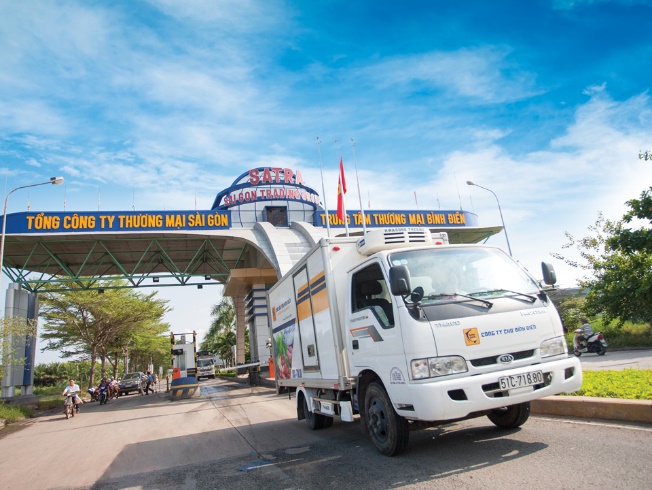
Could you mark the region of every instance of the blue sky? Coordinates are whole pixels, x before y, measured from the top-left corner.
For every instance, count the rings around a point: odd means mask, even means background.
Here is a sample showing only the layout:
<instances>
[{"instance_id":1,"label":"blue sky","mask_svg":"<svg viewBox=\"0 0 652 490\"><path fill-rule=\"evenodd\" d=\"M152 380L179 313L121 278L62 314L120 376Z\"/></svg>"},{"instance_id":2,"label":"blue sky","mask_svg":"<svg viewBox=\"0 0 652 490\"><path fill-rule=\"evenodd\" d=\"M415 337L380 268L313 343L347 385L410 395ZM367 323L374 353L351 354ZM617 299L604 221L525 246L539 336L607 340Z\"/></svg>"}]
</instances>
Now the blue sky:
<instances>
[{"instance_id":1,"label":"blue sky","mask_svg":"<svg viewBox=\"0 0 652 490\"><path fill-rule=\"evenodd\" d=\"M374 209L414 209L416 191L419 209L463 209L478 213L480 225L500 225L496 201L488 191L464 185L468 179L494 191L499 197L514 256L537 276L541 259L555 263L561 285L573 285L579 273L550 258L565 242L564 231L583 237L600 212L613 219L622 217L625 203L652 184L652 162L638 159L639 151L652 150L650 1L404 1L153 1L0 1L0 176L5 176L5 191L61 174L66 186L42 187L12 194L7 212L31 210L104 210L209 209L216 195L243 172L253 167L275 165L301 170L307 185L321 190L317 136L321 139L327 203L335 208L338 157L343 156L349 182L353 182L353 137L363 198ZM193 289L168 288L160 294L172 300L169 321L203 330L208 326L210 305L218 301L217 288ZM357 200L355 186L349 185L349 210ZM504 234L489 241L505 247Z\"/></svg>"}]
</instances>

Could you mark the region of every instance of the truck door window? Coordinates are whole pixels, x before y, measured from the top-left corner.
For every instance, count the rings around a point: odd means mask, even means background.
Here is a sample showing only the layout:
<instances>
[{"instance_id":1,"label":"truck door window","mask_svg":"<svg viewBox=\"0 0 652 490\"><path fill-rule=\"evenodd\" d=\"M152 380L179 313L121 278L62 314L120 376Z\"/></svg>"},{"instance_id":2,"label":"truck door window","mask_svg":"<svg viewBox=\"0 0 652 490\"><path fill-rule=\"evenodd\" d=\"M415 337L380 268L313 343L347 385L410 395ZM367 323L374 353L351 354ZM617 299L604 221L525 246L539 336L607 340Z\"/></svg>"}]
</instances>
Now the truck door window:
<instances>
[{"instance_id":1,"label":"truck door window","mask_svg":"<svg viewBox=\"0 0 652 490\"><path fill-rule=\"evenodd\" d=\"M389 328L394 326L394 318L390 294L386 282L379 264L373 264L353 274L352 281L352 311L355 312L366 308L371 310L380 322L383 328Z\"/></svg>"}]
</instances>

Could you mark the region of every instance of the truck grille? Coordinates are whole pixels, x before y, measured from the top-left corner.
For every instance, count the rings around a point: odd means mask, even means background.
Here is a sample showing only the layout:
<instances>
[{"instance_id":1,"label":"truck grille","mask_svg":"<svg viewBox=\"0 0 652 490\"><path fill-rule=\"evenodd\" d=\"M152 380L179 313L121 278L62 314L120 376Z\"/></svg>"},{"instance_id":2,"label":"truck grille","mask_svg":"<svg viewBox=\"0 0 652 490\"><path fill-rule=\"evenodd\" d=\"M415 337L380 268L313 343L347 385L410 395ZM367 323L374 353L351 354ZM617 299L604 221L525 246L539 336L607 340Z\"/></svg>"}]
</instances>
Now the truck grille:
<instances>
[{"instance_id":1,"label":"truck grille","mask_svg":"<svg viewBox=\"0 0 652 490\"><path fill-rule=\"evenodd\" d=\"M496 355L483 358L475 359L470 361L473 367L481 367L493 365L498 363L497 359L501 356ZM528 350L512 353L510 353L513 357L515 361L524 359L532 357L534 354L534 349L530 349L532 350Z\"/></svg>"}]
</instances>

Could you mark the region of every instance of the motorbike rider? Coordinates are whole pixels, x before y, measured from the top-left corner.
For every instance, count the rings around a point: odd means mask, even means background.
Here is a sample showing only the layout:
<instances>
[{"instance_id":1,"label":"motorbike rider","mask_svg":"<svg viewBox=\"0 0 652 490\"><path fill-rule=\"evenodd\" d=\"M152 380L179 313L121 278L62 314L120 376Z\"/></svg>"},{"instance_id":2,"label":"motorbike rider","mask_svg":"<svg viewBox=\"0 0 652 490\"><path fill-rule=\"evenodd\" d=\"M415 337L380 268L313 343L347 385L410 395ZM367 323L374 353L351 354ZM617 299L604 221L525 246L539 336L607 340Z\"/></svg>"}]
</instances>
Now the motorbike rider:
<instances>
[{"instance_id":1,"label":"motorbike rider","mask_svg":"<svg viewBox=\"0 0 652 490\"><path fill-rule=\"evenodd\" d=\"M62 396L67 396L70 392L73 396L73 401L76 408L78 414L79 412L79 405L83 402L78 395L80 391L79 386L75 382L75 380L71 378L69 381L69 385L62 391Z\"/></svg>"},{"instance_id":2,"label":"motorbike rider","mask_svg":"<svg viewBox=\"0 0 652 490\"><path fill-rule=\"evenodd\" d=\"M109 383L109 390L110 396L108 397L116 397L119 389L118 382L114 377L111 377Z\"/></svg>"},{"instance_id":3,"label":"motorbike rider","mask_svg":"<svg viewBox=\"0 0 652 490\"><path fill-rule=\"evenodd\" d=\"M99 392L101 393L102 391L106 392L107 400L108 401L109 390L110 386L108 381L106 377L103 377L98 387Z\"/></svg>"},{"instance_id":4,"label":"motorbike rider","mask_svg":"<svg viewBox=\"0 0 652 490\"><path fill-rule=\"evenodd\" d=\"M578 337L579 342L582 347L586 347L587 341L593 334L593 330L591 326L586 318L581 318L580 320L582 332Z\"/></svg>"}]
</instances>

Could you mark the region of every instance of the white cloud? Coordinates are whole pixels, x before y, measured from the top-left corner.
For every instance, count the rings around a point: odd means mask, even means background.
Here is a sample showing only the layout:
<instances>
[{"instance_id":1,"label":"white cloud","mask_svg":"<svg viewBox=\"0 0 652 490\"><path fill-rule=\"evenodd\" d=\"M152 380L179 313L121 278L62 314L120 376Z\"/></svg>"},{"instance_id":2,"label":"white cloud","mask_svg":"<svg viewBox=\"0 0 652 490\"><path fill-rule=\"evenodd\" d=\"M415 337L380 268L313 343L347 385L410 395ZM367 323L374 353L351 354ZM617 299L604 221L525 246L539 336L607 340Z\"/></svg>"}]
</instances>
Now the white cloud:
<instances>
[{"instance_id":1,"label":"white cloud","mask_svg":"<svg viewBox=\"0 0 652 490\"><path fill-rule=\"evenodd\" d=\"M363 71L370 79L373 84L383 87L397 87L405 91L422 90L440 90L451 96L460 96L486 103L497 103L520 100L542 92L536 88L534 75L520 69L509 60L510 50L494 47L482 47L462 49L451 52L434 52L423 54L398 57L377 63Z\"/></svg>"},{"instance_id":2,"label":"white cloud","mask_svg":"<svg viewBox=\"0 0 652 490\"><path fill-rule=\"evenodd\" d=\"M15 100L10 103L0 103L0 131L6 134L34 133L54 137L60 137L65 136L68 132L68 124L64 117L50 107L45 102L33 100L27 100L19 101Z\"/></svg>"},{"instance_id":3,"label":"white cloud","mask_svg":"<svg viewBox=\"0 0 652 490\"><path fill-rule=\"evenodd\" d=\"M281 2L260 2L253 0L239 0L235 2L228 0L185 0L181 2L176 0L148 0L151 5L168 15L182 20L200 25L214 26L219 25L221 29L227 31L246 32L266 30L270 29L287 19L289 12Z\"/></svg>"}]
</instances>

